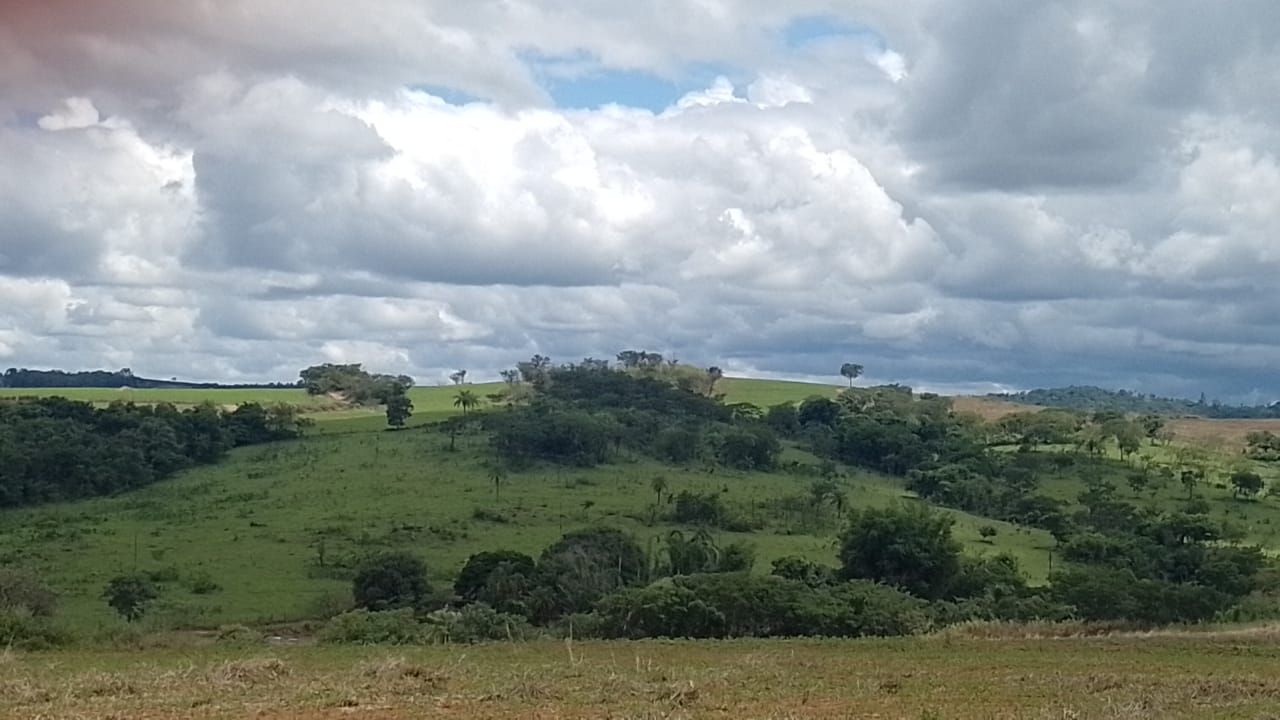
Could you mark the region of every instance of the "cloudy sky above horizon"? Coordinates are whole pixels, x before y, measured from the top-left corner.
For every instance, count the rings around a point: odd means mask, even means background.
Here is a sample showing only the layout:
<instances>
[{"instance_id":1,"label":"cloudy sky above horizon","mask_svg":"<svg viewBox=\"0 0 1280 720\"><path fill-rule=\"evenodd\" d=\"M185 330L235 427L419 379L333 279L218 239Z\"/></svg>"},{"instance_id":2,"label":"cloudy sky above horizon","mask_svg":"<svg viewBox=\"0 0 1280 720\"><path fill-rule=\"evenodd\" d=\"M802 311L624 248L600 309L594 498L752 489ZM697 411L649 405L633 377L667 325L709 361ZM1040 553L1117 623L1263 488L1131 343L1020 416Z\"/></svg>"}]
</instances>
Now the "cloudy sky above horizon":
<instances>
[{"instance_id":1,"label":"cloudy sky above horizon","mask_svg":"<svg viewBox=\"0 0 1280 720\"><path fill-rule=\"evenodd\" d=\"M483 379L537 352L564 361L640 347L742 375L834 380L841 361L864 363L869 382L900 382L951 392L1085 383L1244 402L1276 400L1280 344L1280 5L1270 0L895 1L881 0L603 0L337 1L0 0L0 367L129 368L142 375L210 380L289 380L312 362L347 361L436 383L460 367Z\"/></svg>"}]
</instances>

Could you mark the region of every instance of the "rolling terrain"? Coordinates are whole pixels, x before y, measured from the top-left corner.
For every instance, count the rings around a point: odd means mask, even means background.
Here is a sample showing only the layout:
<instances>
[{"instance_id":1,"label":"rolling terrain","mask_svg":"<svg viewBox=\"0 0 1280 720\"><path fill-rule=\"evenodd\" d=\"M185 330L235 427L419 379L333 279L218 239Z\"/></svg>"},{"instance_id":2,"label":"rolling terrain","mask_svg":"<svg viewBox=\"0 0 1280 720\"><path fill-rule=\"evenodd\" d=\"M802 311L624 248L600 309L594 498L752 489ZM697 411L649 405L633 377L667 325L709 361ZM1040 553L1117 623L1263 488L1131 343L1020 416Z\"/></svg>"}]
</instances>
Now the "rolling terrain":
<instances>
[{"instance_id":1,"label":"rolling terrain","mask_svg":"<svg viewBox=\"0 0 1280 720\"><path fill-rule=\"evenodd\" d=\"M447 586L469 554L512 547L535 555L569 529L600 524L624 528L652 546L672 530L690 530L668 523L655 513L654 477L666 478L668 493L717 491L729 507L760 525L753 533L716 532L718 543L746 540L757 549L756 572L768 572L772 560L790 554L834 564L837 517L804 510L800 502L813 476L797 471L764 473L663 465L640 456L590 469L538 467L493 481L487 438L478 434L452 438L428 424L453 415L454 387L413 388L416 410L408 429L387 433L381 412L371 408L315 409L316 426L303 439L237 449L223 463L187 470L171 480L121 495L0 513L0 561L33 567L62 594L62 614L78 628L95 628L117 622L99 595L108 577L138 570L161 578L165 594L148 621L159 627L215 627L229 623L281 622L321 616L349 602L349 567L361 554L384 549L409 549L425 558L434 584ZM1050 569L1053 541L1048 533L949 510L956 520L956 534L973 554L1011 553L1034 582L1043 582ZM1241 525L1248 537L1274 552L1280 549L1280 506L1274 498L1244 504L1233 499L1225 484L1215 480L1200 489L1216 513ZM726 378L727 401L765 405L836 393L837 386ZM882 506L913 497L896 478L843 467L841 482L852 508ZM156 402L229 402L216 391L157 390L144 392ZM1046 493L1070 502L1084 488L1083 471L1046 480ZM236 400L307 399L300 391L233 391ZM1154 492L1144 502L1171 507L1182 494L1180 486ZM818 461L806 452L789 446L782 459L801 469ZM1120 485L1126 464L1100 458L1090 472L1115 473ZM1002 409L981 398L987 416ZM983 525L996 529L993 538L978 534ZM497 386L467 386L481 394ZM1154 446L1144 453L1171 452ZM1276 473L1262 468L1274 484Z\"/></svg>"}]
</instances>

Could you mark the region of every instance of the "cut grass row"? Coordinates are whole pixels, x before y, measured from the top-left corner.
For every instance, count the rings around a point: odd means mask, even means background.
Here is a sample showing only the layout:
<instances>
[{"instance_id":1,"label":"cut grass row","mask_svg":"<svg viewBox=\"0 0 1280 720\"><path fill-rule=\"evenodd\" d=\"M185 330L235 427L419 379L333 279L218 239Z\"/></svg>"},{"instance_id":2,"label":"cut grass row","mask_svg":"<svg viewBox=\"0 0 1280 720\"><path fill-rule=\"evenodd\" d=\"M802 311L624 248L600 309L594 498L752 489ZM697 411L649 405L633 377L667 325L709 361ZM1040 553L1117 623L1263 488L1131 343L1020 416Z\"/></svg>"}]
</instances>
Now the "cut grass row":
<instances>
[{"instance_id":1,"label":"cut grass row","mask_svg":"<svg viewBox=\"0 0 1280 720\"><path fill-rule=\"evenodd\" d=\"M1254 720L1272 717L1280 702L1280 678L1274 671L1280 656L1275 629L1248 634L1018 640L980 640L946 637L876 640L673 641L499 644L464 647L285 647L152 649L146 652L83 651L0 655L0 717L257 718L567 718L629 717L640 718L947 718L951 720L1002 718L1065 718Z\"/></svg>"}]
</instances>

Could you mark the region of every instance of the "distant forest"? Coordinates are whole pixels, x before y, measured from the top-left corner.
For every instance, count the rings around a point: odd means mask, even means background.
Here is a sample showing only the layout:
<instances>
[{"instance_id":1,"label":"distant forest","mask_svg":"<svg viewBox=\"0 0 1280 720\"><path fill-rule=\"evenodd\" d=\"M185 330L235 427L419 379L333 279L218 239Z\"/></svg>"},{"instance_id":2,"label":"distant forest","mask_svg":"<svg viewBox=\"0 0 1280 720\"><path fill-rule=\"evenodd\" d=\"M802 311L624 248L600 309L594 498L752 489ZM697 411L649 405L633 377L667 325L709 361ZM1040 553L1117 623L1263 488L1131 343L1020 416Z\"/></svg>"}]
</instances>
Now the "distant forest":
<instances>
[{"instance_id":1,"label":"distant forest","mask_svg":"<svg viewBox=\"0 0 1280 720\"><path fill-rule=\"evenodd\" d=\"M241 384L197 383L147 378L134 375L129 368L112 371L101 370L68 372L61 370L39 370L8 368L0 379L0 387L9 388L121 388L223 389L296 388L298 383L271 383Z\"/></svg>"},{"instance_id":2,"label":"distant forest","mask_svg":"<svg viewBox=\"0 0 1280 720\"><path fill-rule=\"evenodd\" d=\"M1221 419L1241 419L1280 418L1280 402L1255 406L1224 405L1216 401L1208 402L1203 395L1197 400L1170 398L1124 390L1113 390L1092 386L1070 386L1063 388L1039 389L1016 393L992 394L987 396L1013 402L1078 410L1170 415L1188 415Z\"/></svg>"}]
</instances>

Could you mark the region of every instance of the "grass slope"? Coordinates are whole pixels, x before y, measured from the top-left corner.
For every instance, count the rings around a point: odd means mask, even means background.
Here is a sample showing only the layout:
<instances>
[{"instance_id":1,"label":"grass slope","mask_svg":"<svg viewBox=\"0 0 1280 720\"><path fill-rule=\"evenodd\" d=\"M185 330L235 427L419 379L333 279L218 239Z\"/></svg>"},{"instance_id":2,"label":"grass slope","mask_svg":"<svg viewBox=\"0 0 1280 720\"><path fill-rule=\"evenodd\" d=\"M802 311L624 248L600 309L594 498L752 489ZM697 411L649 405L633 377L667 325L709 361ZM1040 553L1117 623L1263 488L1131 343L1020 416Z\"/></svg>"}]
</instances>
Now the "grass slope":
<instances>
[{"instance_id":1,"label":"grass slope","mask_svg":"<svg viewBox=\"0 0 1280 720\"><path fill-rule=\"evenodd\" d=\"M496 644L468 647L372 648L368 647L182 648L140 652L83 651L0 656L0 714L7 717L254 718L311 720L354 716L379 720L410 718L947 718L953 720L1000 718L1132 718L1249 720L1273 717L1280 702L1280 680L1275 670L1277 632L1274 628L1235 633L1037 640L940 638L840 641L619 642Z\"/></svg>"},{"instance_id":2,"label":"grass slope","mask_svg":"<svg viewBox=\"0 0 1280 720\"><path fill-rule=\"evenodd\" d=\"M836 521L776 513L776 500L805 493L810 477L672 468L641 459L588 470L544 469L511 475L496 498L486 463L487 447L483 437L460 437L457 452L447 451L448 437L419 428L387 433L382 415L374 409L345 409L315 414L317 425L303 440L237 450L219 465L193 469L167 482L119 496L0 513L0 562L34 566L63 592L63 615L80 628L90 628L113 620L99 593L109 576L132 570L176 570L178 580L167 583L164 620L202 625L294 619L311 615L348 587L331 565L370 550L395 547L421 553L438 584L448 584L468 554L507 547L535 555L567 529L600 523L624 527L650 543L676 527L650 524L653 476L665 475L672 494L682 490L721 491L730 506L765 525L759 532L741 535L721 533L721 543L744 538L758 548L757 571L766 572L774 558L793 553L834 564ZM1046 533L954 512L957 534L973 553L1011 552L1035 582L1046 578L1052 540ZM1197 489L1218 515L1240 525L1251 540L1280 552L1280 498L1238 502L1221 482L1235 460L1224 455L1205 455L1215 466L1214 480ZM836 386L725 378L719 388L730 402L752 402L763 406L839 391ZM1073 502L1088 475L1110 475L1126 497L1125 464L1105 459L1044 478L1045 493ZM897 479L853 471L845 481L851 508L910 501ZM455 387L413 388L413 426L453 415ZM1176 484L1142 496L1141 502L1165 509L1177 507L1186 490ZM202 576L222 587L216 592L197 596L189 588ZM262 390L248 400L281 394L306 399L301 391ZM977 529L990 523L999 531L991 543L981 541ZM808 454L790 447L784 459L815 462ZM1280 471L1259 465L1273 485L1280 484ZM470 385L482 397L498 385ZM1171 453L1167 448L1144 448L1144 454ZM155 390L161 398L189 391ZM322 546L327 568L318 567Z\"/></svg>"},{"instance_id":3,"label":"grass slope","mask_svg":"<svg viewBox=\"0 0 1280 720\"><path fill-rule=\"evenodd\" d=\"M805 515L773 517L769 501L805 492L811 478L790 475L677 469L646 461L626 462L587 470L545 469L511 475L502 485L498 500L487 467L483 437L460 438L457 452L447 450L447 436L415 428L407 431L318 435L298 441L240 449L219 465L194 469L168 481L120 496L0 513L0 562L32 565L63 593L62 615L82 630L111 621L110 612L98 595L111 575L134 570L176 570L179 579L166 585L167 610L158 611L170 621L201 626L304 618L349 586L329 568L318 568L322 541L327 566L377 548L408 548L426 558L435 583L447 585L470 553L508 547L536 555L568 529L600 523L629 529L646 542L675 528L648 524L654 497L650 482L659 473L669 479L670 490L717 491L742 514L767 520L764 529L750 534L721 533L721 543L743 538L757 546L757 570L766 573L773 558L795 553L834 564L836 522L817 523ZM1008 551L1020 557L1033 578L1044 577L1050 540L1046 534L993 522L1002 530L992 545L979 541L978 530L987 520L957 513L957 533L977 553ZM878 506L903 500L904 492L890 479L858 472L847 481L850 506ZM221 586L218 592L199 596L190 591L191 580L204 576Z\"/></svg>"}]
</instances>

